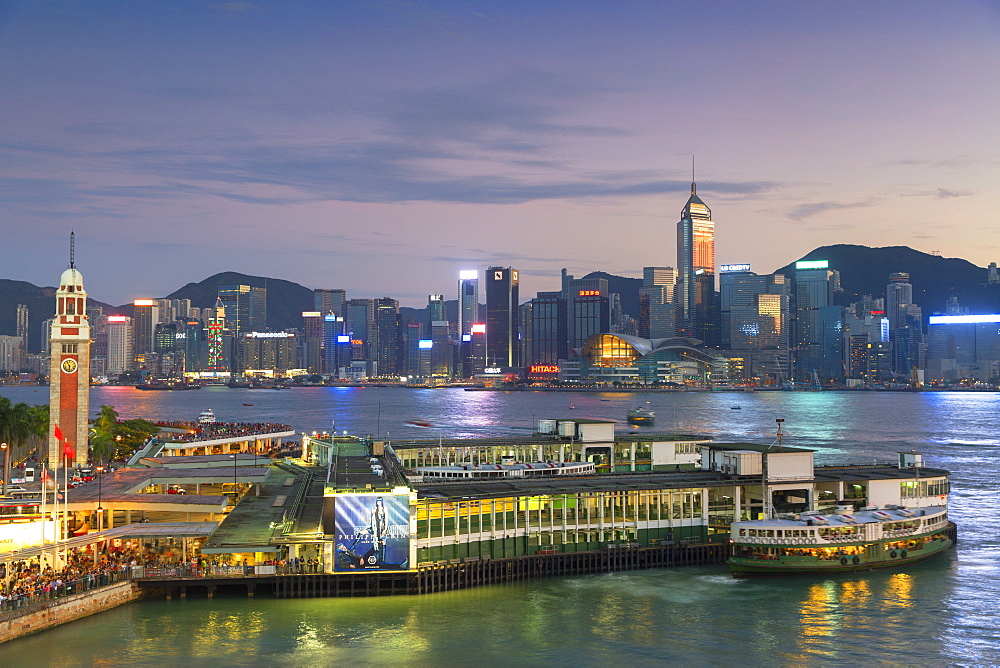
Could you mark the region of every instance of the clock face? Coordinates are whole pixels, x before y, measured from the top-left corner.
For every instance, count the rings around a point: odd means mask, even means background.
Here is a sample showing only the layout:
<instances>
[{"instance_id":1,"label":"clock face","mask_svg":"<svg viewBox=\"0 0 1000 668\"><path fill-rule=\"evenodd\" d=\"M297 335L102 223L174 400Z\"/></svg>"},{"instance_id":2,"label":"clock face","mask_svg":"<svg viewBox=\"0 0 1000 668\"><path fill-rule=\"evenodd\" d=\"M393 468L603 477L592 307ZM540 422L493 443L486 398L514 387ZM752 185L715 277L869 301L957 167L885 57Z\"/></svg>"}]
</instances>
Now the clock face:
<instances>
[{"instance_id":1,"label":"clock face","mask_svg":"<svg viewBox=\"0 0 1000 668\"><path fill-rule=\"evenodd\" d=\"M68 358L62 361L61 366L62 371L67 374L76 372L78 365L75 359Z\"/></svg>"}]
</instances>

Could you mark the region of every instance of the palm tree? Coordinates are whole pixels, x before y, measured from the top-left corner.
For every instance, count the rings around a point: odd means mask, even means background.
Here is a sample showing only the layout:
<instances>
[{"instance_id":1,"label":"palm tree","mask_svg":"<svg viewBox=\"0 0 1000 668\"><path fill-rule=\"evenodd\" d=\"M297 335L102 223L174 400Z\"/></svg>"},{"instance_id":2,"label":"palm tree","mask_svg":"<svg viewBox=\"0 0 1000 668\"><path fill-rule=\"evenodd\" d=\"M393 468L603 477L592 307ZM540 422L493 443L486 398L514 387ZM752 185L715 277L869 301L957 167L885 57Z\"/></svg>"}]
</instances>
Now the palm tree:
<instances>
[{"instance_id":1,"label":"palm tree","mask_svg":"<svg viewBox=\"0 0 1000 668\"><path fill-rule=\"evenodd\" d=\"M50 424L50 408L48 404L30 406L29 410L32 417L32 429L31 440L34 444L33 450L38 460L41 461L47 456L48 442L48 436Z\"/></svg>"},{"instance_id":2,"label":"palm tree","mask_svg":"<svg viewBox=\"0 0 1000 668\"><path fill-rule=\"evenodd\" d=\"M10 453L15 447L23 446L32 434L33 421L30 407L26 403L11 404L10 400L4 397L0 397L0 442L8 444L4 451L3 495L6 495L9 476Z\"/></svg>"},{"instance_id":3,"label":"palm tree","mask_svg":"<svg viewBox=\"0 0 1000 668\"><path fill-rule=\"evenodd\" d=\"M102 405L100 413L92 425L90 438L92 459L100 465L113 453L116 433L118 429L118 415L113 406Z\"/></svg>"}]
</instances>

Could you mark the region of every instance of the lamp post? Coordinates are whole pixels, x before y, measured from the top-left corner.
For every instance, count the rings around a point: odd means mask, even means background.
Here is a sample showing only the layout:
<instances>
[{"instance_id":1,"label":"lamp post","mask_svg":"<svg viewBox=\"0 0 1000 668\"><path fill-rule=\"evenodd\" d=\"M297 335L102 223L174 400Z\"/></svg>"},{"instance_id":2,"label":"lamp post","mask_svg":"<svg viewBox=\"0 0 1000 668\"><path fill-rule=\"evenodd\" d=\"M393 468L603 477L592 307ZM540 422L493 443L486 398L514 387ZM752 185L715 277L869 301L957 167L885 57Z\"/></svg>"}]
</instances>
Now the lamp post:
<instances>
[{"instance_id":1,"label":"lamp post","mask_svg":"<svg viewBox=\"0 0 1000 668\"><path fill-rule=\"evenodd\" d=\"M2 449L4 456L4 461L3 482L2 491L3 497L7 495L8 488L9 458L9 449L8 444L5 442L0 444L0 449Z\"/></svg>"},{"instance_id":2,"label":"lamp post","mask_svg":"<svg viewBox=\"0 0 1000 668\"><path fill-rule=\"evenodd\" d=\"M98 475L99 487L99 497L97 510L98 514L98 531L103 531L103 519L102 496L102 484L104 468L103 466L98 466L96 470Z\"/></svg>"},{"instance_id":3,"label":"lamp post","mask_svg":"<svg viewBox=\"0 0 1000 668\"><path fill-rule=\"evenodd\" d=\"M120 434L115 436L116 446L115 453L111 453L113 457L117 453L120 448L120 446L122 441L122 437Z\"/></svg>"}]
</instances>

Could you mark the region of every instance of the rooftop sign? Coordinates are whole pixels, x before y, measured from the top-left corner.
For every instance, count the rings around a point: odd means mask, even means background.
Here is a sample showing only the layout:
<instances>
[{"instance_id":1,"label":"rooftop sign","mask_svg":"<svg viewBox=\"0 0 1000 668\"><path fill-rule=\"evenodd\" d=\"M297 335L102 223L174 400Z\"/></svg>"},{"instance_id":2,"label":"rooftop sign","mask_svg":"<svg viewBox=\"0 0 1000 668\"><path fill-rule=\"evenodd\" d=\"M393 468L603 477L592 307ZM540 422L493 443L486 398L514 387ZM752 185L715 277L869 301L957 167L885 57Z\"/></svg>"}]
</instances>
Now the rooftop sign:
<instances>
[{"instance_id":1,"label":"rooftop sign","mask_svg":"<svg viewBox=\"0 0 1000 668\"><path fill-rule=\"evenodd\" d=\"M938 324L966 324L989 323L1000 323L1000 314L976 314L974 315L956 315L934 316L929 316L929 324L933 325Z\"/></svg>"},{"instance_id":2,"label":"rooftop sign","mask_svg":"<svg viewBox=\"0 0 1000 668\"><path fill-rule=\"evenodd\" d=\"M750 271L751 266L748 262L744 264L724 264L720 266L720 273L746 272Z\"/></svg>"},{"instance_id":3,"label":"rooftop sign","mask_svg":"<svg viewBox=\"0 0 1000 668\"><path fill-rule=\"evenodd\" d=\"M826 260L815 260L811 261L796 261L795 266L796 270L824 269L828 269L829 262Z\"/></svg>"}]
</instances>

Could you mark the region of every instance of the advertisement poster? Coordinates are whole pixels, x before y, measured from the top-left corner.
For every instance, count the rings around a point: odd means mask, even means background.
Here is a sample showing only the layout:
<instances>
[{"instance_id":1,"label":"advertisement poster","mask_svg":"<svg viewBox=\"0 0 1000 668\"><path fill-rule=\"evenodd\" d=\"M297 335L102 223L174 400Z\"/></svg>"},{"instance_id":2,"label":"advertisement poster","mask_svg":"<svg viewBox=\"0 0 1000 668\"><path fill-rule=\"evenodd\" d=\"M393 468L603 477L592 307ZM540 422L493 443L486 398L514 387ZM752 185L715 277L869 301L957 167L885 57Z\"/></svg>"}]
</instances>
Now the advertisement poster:
<instances>
[{"instance_id":1,"label":"advertisement poster","mask_svg":"<svg viewBox=\"0 0 1000 668\"><path fill-rule=\"evenodd\" d=\"M363 494L339 494L335 496L335 570L345 572L364 570L393 571L409 569L409 541L410 519L408 494L390 494L367 493Z\"/></svg>"}]
</instances>

